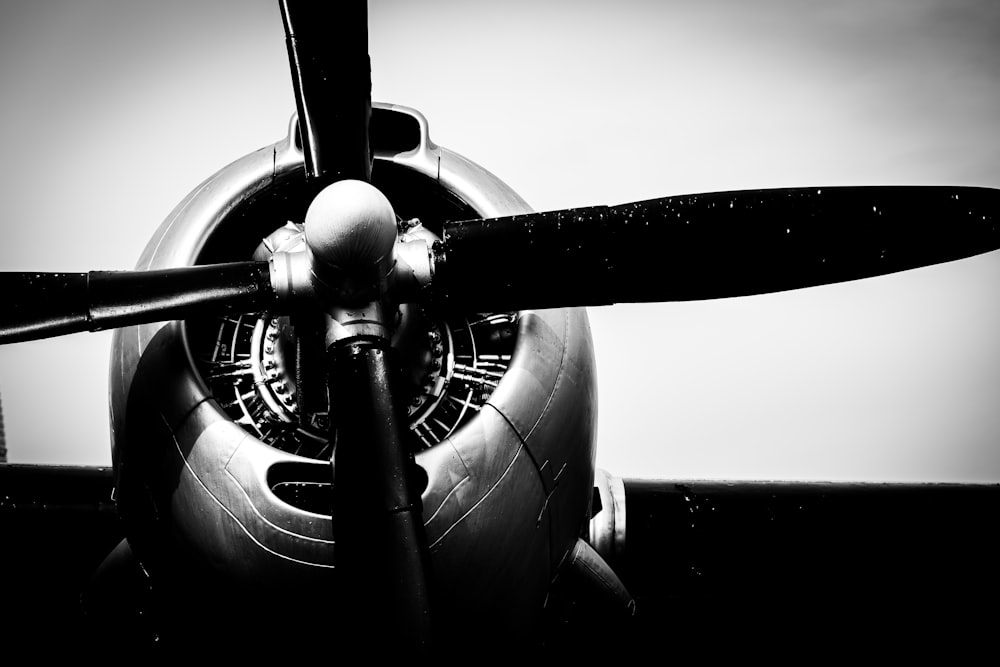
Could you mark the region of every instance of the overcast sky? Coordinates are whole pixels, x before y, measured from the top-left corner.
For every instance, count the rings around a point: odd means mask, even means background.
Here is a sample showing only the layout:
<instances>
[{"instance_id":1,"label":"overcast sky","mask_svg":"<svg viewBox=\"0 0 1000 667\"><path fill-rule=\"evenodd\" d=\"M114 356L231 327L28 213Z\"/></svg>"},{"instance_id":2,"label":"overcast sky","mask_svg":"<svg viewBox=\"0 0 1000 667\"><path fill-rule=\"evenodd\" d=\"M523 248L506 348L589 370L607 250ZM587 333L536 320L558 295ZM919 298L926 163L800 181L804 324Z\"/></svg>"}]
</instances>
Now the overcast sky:
<instances>
[{"instance_id":1,"label":"overcast sky","mask_svg":"<svg viewBox=\"0 0 1000 667\"><path fill-rule=\"evenodd\" d=\"M1000 3L947 0L616 2L372 2L370 31L374 99L416 107L428 117L433 139L496 172L538 210L613 203L691 192L806 185L943 184L1000 187ZM900 275L779 295L660 306L617 306L591 310L600 378L600 466L627 477L1000 481L1000 256L994 254ZM225 164L282 136L294 107L277 2L6 2L0 8L0 138L7 158L0 163L0 270L130 269L158 223L196 184ZM110 463L106 404L109 333L0 347L0 384L11 461L104 464Z\"/></svg>"}]
</instances>

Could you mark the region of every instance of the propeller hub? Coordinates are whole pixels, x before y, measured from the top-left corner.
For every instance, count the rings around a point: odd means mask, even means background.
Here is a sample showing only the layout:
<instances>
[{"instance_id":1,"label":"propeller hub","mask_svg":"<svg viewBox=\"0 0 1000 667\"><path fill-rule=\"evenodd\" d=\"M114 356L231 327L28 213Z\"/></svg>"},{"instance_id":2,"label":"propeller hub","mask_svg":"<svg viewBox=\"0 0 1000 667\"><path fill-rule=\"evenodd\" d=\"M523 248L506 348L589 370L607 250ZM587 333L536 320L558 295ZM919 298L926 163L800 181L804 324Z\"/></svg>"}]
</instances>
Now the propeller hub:
<instances>
[{"instance_id":1,"label":"propeller hub","mask_svg":"<svg viewBox=\"0 0 1000 667\"><path fill-rule=\"evenodd\" d=\"M322 190L311 203L305 216L305 239L310 260L310 272L320 292L325 292L337 302L345 305L372 302L385 294L394 265L393 251L397 235L396 216L387 198L376 188L367 182L356 180L344 180L333 183Z\"/></svg>"}]
</instances>

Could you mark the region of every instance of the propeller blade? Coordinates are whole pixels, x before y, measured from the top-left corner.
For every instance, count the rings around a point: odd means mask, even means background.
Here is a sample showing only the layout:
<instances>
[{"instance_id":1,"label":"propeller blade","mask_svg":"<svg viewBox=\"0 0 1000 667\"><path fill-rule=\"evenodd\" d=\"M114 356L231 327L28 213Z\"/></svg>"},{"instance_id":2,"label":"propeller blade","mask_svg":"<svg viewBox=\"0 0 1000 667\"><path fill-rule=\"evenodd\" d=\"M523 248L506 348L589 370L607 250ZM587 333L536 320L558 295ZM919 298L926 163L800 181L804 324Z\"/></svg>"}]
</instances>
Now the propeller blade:
<instances>
[{"instance_id":1,"label":"propeller blade","mask_svg":"<svg viewBox=\"0 0 1000 667\"><path fill-rule=\"evenodd\" d=\"M339 617L356 639L375 627L399 631L395 639L417 651L429 645L429 613L426 571L428 558L418 495L410 483L404 443L404 422L398 418L395 399L388 388L389 369L382 355L389 341L381 338L344 347L333 343L328 349L328 391L332 403L347 407L339 424L334 424L331 439L337 438L334 472L336 496L334 514L339 593L337 597ZM367 38L367 2L361 0L323 3L283 0L281 4L297 107L307 180L315 195L328 185L349 180L370 182L372 162L368 133L371 110L371 77ZM367 258L357 240L370 238L361 233L337 251L334 281L340 280L339 270ZM314 255L328 256L336 247L325 244L315 247L315 223L310 221L318 202L328 201L320 194L311 204L306 225L306 241ZM395 217L389 209L388 234L376 235L389 241L381 256L389 256L395 236ZM331 262L314 264L315 271L330 273ZM342 211L319 218L336 219ZM353 388L345 396L338 393L346 387Z\"/></svg>"},{"instance_id":2,"label":"propeller blade","mask_svg":"<svg viewBox=\"0 0 1000 667\"><path fill-rule=\"evenodd\" d=\"M363 0L343 0L336 2L318 2L306 0L282 0L281 9L298 116L299 134L304 157L307 180L314 182L316 192L329 183L345 179L370 180L371 168L368 128L371 111L371 70L368 52L367 3Z\"/></svg>"},{"instance_id":3,"label":"propeller blade","mask_svg":"<svg viewBox=\"0 0 1000 667\"><path fill-rule=\"evenodd\" d=\"M434 245L433 298L447 307L467 311L491 311L612 304L620 302L654 302L710 299L767 293L865 278L968 257L1000 248L1000 190L983 188L895 186L779 189L687 195L605 207L583 208L446 224L441 243Z\"/></svg>"},{"instance_id":4,"label":"propeller blade","mask_svg":"<svg viewBox=\"0 0 1000 667\"><path fill-rule=\"evenodd\" d=\"M425 654L431 643L429 560L420 495L427 481L404 442L406 412L399 409L392 390L395 363L387 339L379 343L365 342L332 346L328 356L331 399L337 410L331 422L330 440L336 443L334 454L334 515L335 565L342 574L338 590L337 607L340 624L352 638L364 637L375 628L381 635L412 656Z\"/></svg>"},{"instance_id":5,"label":"propeller blade","mask_svg":"<svg viewBox=\"0 0 1000 667\"><path fill-rule=\"evenodd\" d=\"M0 343L10 343L49 337L84 331L93 331L136 324L232 312L249 312L270 308L276 301L267 262L240 262L236 263L174 268L166 270L74 273L0 273L0 290L11 302L0 317Z\"/></svg>"}]
</instances>

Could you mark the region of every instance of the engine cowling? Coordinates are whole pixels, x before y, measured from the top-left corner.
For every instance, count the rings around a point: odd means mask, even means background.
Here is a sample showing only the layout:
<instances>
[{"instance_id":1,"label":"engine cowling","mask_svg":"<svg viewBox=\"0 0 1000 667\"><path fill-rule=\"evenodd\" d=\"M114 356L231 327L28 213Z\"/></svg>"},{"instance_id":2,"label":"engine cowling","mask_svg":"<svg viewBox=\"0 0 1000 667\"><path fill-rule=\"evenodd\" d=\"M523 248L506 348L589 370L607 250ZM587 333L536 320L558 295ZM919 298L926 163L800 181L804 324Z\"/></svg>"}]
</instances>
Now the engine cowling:
<instances>
[{"instance_id":1,"label":"engine cowling","mask_svg":"<svg viewBox=\"0 0 1000 667\"><path fill-rule=\"evenodd\" d=\"M263 312L241 318L142 325L119 330L114 338L110 384L116 499L131 545L161 597L185 618L172 624L178 634L245 612L247 601L275 611L268 617L297 628L310 599L332 589L335 578L329 452L318 425L298 422L290 324ZM526 637L538 626L550 581L588 523L593 482L596 426L596 384L589 325L583 308L501 314L400 313L396 340L411 380L409 416L416 461L428 476L421 500L431 559L435 614L444 626L469 639L484 629ZM293 119L288 138L235 161L202 183L165 219L138 262L138 270L251 258L266 237L271 244L290 238L304 215L302 156ZM425 120L416 111L377 104L372 116L373 182L389 199L398 214L432 233L441 220L510 215L531 210L519 196L488 171L430 141ZM211 610L189 602L212 595Z\"/></svg>"}]
</instances>

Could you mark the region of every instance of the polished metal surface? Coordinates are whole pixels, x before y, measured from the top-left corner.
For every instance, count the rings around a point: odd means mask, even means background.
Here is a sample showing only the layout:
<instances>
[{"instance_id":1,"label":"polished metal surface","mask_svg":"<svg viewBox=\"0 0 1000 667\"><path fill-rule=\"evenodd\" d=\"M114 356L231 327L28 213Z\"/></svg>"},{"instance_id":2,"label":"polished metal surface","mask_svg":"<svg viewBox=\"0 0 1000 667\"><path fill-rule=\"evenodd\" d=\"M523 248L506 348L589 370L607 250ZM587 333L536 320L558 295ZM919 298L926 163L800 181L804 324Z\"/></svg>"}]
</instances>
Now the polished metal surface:
<instances>
[{"instance_id":1,"label":"polished metal surface","mask_svg":"<svg viewBox=\"0 0 1000 667\"><path fill-rule=\"evenodd\" d=\"M396 215L387 198L373 186L363 181L343 180L327 186L310 203L306 213L304 226L306 253L310 260L310 272L316 292L328 302L346 306L370 302L381 298L388 290L395 268L393 252L397 236Z\"/></svg>"},{"instance_id":2,"label":"polished metal surface","mask_svg":"<svg viewBox=\"0 0 1000 667\"><path fill-rule=\"evenodd\" d=\"M513 328L490 328L499 336L516 336L511 359L485 360L501 370L453 364L450 379L485 397L481 405L465 403L463 425L415 454L427 480L421 499L441 621L472 636L486 628L531 634L538 626L548 585L587 521L592 490L596 400L592 347L583 310L520 312ZM317 587L328 585L335 561L327 468L319 461L268 445L229 417L210 392L193 359L188 325L176 323L130 327L116 333L111 375L111 409L115 435L114 458L120 504L135 552L148 568L171 582L170 595L198 594L206 586L236 600L252 592L260 600L294 599L304 606ZM190 264L219 256L234 260L233 249L243 245L248 258L261 239L300 214L276 211L276 220L254 240L218 242L218 238L237 239L235 221L249 205L283 200L278 193L298 187L303 162L294 142L288 139L240 160L206 181L170 214L139 260L142 268ZM442 189L465 210L455 216L512 214L528 209L524 202L493 176L429 142L425 121L407 125L422 130L412 149L389 155L376 147L375 179L392 177L404 218L426 215L406 202L428 187ZM416 117L413 113L376 105L375 114ZM447 178L439 178L438 164L446 166ZM426 239L412 239L426 249Z\"/></svg>"}]
</instances>

